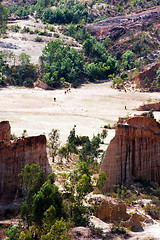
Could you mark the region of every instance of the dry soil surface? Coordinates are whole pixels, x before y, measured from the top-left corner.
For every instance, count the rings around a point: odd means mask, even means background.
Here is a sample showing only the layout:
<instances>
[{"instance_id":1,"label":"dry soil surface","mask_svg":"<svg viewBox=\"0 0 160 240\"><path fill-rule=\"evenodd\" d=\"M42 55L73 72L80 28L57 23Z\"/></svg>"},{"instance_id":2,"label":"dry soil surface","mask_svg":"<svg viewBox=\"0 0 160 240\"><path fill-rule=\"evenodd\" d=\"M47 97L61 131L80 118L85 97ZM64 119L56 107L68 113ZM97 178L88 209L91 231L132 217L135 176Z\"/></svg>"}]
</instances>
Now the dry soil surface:
<instances>
[{"instance_id":1,"label":"dry soil surface","mask_svg":"<svg viewBox=\"0 0 160 240\"><path fill-rule=\"evenodd\" d=\"M9 120L12 128L12 132L19 136L20 136L24 129L26 129L29 136L36 135L44 133L48 134L53 128L60 130L61 139L62 143L67 137L73 126L76 125L76 131L78 135L87 135L92 137L92 135L102 131L103 125L110 124L112 125L117 122L118 118L119 117L131 116L142 113L133 109L148 101L160 101L159 93L121 92L110 87L110 83L109 83L83 85L81 88L71 89L70 93L64 94L65 90L52 90L46 91L38 88L32 89L7 87L0 90L0 121L5 120ZM106 142L107 144L114 135L114 130L109 130L108 138L107 138ZM156 112L155 116L158 121L160 118L160 112ZM124 109L126 105L127 110ZM56 103L54 100L56 97Z\"/></svg>"}]
</instances>

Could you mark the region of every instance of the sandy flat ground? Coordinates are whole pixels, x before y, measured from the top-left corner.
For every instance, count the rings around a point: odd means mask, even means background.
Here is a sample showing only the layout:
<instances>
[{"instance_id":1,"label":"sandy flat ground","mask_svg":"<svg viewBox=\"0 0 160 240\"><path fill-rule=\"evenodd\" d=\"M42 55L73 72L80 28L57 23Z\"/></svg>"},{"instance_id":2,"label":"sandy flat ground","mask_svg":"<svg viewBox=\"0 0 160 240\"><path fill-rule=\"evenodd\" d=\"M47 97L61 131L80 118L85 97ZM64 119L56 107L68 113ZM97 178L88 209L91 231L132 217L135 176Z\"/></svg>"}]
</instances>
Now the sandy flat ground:
<instances>
[{"instance_id":1,"label":"sandy flat ground","mask_svg":"<svg viewBox=\"0 0 160 240\"><path fill-rule=\"evenodd\" d=\"M47 135L53 128L60 129L61 141L64 142L73 126L76 125L76 132L80 135L88 135L92 138L92 135L102 131L103 126L110 123L112 125L117 122L118 117L131 116L137 113L141 113L133 109L146 102L153 101L160 101L160 97L159 93L120 92L120 91L110 88L110 83L104 83L100 84L92 84L84 85L80 88L72 89L70 93L65 94L63 90L58 90L46 91L38 88L32 89L8 87L0 90L0 120L9 120L11 124L12 132L19 136L25 128L30 136L44 133ZM107 144L114 135L114 130L109 130L107 141ZM158 111L155 116L158 121L160 118L160 114ZM56 102L54 102L54 97L56 98ZM127 110L124 109L126 105Z\"/></svg>"}]
</instances>

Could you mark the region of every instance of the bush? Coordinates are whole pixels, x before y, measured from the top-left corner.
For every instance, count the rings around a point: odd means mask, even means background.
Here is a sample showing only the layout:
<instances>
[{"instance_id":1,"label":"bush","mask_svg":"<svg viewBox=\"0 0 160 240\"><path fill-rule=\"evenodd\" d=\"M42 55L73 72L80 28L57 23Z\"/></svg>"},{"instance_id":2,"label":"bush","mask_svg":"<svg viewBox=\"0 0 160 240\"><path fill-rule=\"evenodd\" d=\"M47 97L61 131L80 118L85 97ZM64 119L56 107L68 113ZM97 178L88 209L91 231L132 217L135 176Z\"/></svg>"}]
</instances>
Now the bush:
<instances>
[{"instance_id":1,"label":"bush","mask_svg":"<svg viewBox=\"0 0 160 240\"><path fill-rule=\"evenodd\" d=\"M35 42L43 42L43 39L40 37L38 35L35 39Z\"/></svg>"},{"instance_id":2,"label":"bush","mask_svg":"<svg viewBox=\"0 0 160 240\"><path fill-rule=\"evenodd\" d=\"M61 79L64 78L66 82L68 82L72 84L77 85L84 73L83 70L83 62L80 54L75 49L71 48L67 45L68 46L64 46L64 43L59 40L56 40L56 41L48 43L46 47L44 48L42 57L41 58L41 62L43 62L42 66L43 68L44 77L43 78L44 82L45 82L52 87L60 87L61 85Z\"/></svg>"}]
</instances>

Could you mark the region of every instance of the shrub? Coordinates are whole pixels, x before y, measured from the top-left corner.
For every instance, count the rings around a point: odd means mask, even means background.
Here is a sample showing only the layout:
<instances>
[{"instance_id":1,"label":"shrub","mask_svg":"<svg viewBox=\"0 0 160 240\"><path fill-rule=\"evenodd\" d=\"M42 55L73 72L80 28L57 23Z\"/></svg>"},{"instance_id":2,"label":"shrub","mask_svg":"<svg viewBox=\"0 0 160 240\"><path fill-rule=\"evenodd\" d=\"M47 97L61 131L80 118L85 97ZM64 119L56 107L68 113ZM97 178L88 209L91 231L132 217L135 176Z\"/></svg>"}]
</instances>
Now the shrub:
<instances>
[{"instance_id":1,"label":"shrub","mask_svg":"<svg viewBox=\"0 0 160 240\"><path fill-rule=\"evenodd\" d=\"M38 35L35 39L35 42L43 42L43 39L40 37Z\"/></svg>"}]
</instances>

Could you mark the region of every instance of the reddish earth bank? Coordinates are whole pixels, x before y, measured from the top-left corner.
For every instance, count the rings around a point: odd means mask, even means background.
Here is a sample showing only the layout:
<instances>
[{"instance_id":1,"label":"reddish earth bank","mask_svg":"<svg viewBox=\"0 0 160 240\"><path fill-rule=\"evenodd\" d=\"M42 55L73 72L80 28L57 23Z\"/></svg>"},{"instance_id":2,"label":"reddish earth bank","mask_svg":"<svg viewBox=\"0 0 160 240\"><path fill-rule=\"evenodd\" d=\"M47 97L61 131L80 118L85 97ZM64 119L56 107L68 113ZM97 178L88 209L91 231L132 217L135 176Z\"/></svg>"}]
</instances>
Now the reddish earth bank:
<instances>
[{"instance_id":1,"label":"reddish earth bank","mask_svg":"<svg viewBox=\"0 0 160 240\"><path fill-rule=\"evenodd\" d=\"M156 182L160 182L160 125L155 119L143 117L133 117L126 120L120 119L116 128L116 132L115 136L111 141L105 155L102 163L101 170L105 172L108 178L105 185L104 190L107 191L111 188L112 185L129 180L137 178L147 179Z\"/></svg>"},{"instance_id":2,"label":"reddish earth bank","mask_svg":"<svg viewBox=\"0 0 160 240\"><path fill-rule=\"evenodd\" d=\"M0 169L0 215L5 215L5 212L8 207L14 209L13 204L17 205L18 200L21 195L18 176L26 164L32 164L34 163L40 166L39 167L43 169L46 175L50 173L51 168L48 162L46 148L46 137L43 135L38 136L19 139L15 141L10 141L10 125L8 121L4 121L0 123L0 162L1 160Z\"/></svg>"}]
</instances>

